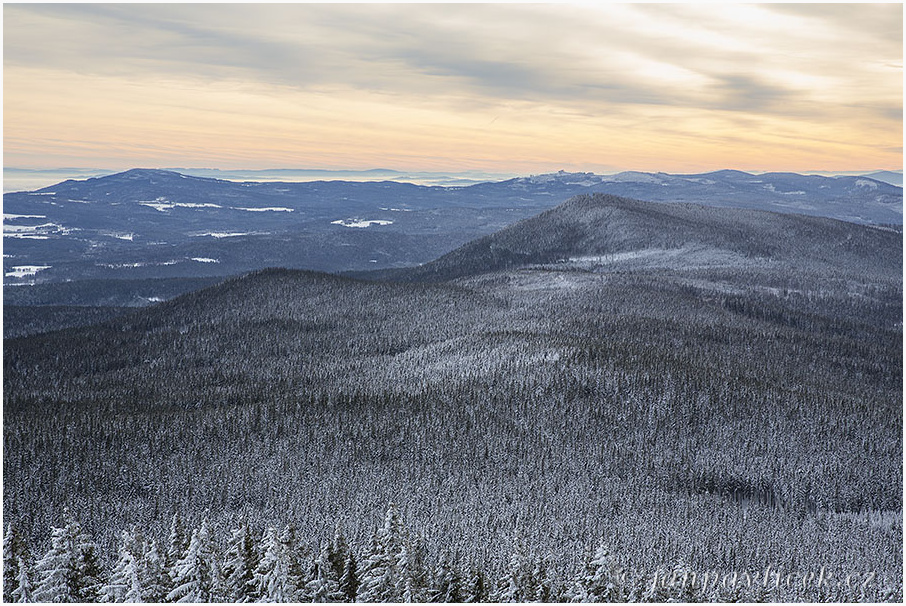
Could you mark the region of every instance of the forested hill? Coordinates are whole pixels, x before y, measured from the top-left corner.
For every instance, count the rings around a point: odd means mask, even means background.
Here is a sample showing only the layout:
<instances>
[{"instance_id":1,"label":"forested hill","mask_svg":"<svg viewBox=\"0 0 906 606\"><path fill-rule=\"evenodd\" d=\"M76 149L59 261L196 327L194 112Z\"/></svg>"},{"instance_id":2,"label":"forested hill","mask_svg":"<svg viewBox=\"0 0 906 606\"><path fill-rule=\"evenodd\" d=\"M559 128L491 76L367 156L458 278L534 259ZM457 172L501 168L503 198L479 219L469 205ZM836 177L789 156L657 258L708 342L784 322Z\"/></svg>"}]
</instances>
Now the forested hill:
<instances>
[{"instance_id":1,"label":"forested hill","mask_svg":"<svg viewBox=\"0 0 906 606\"><path fill-rule=\"evenodd\" d=\"M573 197L557 207L471 242L429 263L413 268L381 271L358 275L405 281L441 281L498 270L545 264L605 264L642 258L671 265L735 265L741 267L764 266L768 264L794 266L807 271L816 270L851 271L889 277L902 272L902 233L894 229L864 226L820 217L687 204L653 203L604 194L586 194Z\"/></svg>"},{"instance_id":2,"label":"forested hill","mask_svg":"<svg viewBox=\"0 0 906 606\"><path fill-rule=\"evenodd\" d=\"M821 219L583 196L440 260L422 279L462 276L445 282L374 282L282 268L254 272L100 324L4 341L4 516L40 554L67 507L106 554L115 554L122 530L137 527L160 544L175 513L197 529L209 525L220 553L229 552L228 531L248 524L262 533L291 524L298 532L298 562L319 550L339 522L358 554L372 553L373 523L393 501L430 562L454 560L504 579L516 553L551 563L550 578L570 579L580 572L586 550L605 542L630 570L765 570L867 574L892 591L864 596L902 596L902 257L899 233Z\"/></svg>"}]
</instances>

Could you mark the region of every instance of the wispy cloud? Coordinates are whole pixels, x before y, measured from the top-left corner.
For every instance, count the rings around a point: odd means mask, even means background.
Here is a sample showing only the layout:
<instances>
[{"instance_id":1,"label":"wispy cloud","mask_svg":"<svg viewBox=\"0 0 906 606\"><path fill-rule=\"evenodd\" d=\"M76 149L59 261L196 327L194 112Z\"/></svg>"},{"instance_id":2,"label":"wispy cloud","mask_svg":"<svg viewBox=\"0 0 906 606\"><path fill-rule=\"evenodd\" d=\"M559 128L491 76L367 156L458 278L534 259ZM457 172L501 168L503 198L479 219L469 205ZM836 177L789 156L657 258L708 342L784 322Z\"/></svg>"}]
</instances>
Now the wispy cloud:
<instances>
[{"instance_id":1,"label":"wispy cloud","mask_svg":"<svg viewBox=\"0 0 906 606\"><path fill-rule=\"evenodd\" d=\"M65 129L84 146L102 146L105 126L92 123L103 115L121 126L117 146L141 147L120 137L169 124L182 134L182 142L148 134L165 156L216 142L204 114L223 120L222 158L263 153L269 136L280 153L258 155L248 163L306 161L327 155L342 164L346 140L369 137L366 147L403 159L429 157L448 162L460 153L484 163L488 150L537 162L580 163L584 152L587 166L615 164L615 158L587 138L608 138L624 151L632 137L651 148L652 122L669 122L674 136L693 142L738 127L739 151L776 143L744 128L752 122L848 143L840 158L824 153L821 161L845 163L854 137L873 142L872 162L894 161L876 150L893 147L902 116L902 5L581 5L437 4L209 5L5 5L4 28L5 107L18 120L6 140L8 158L41 156L35 141L52 138L28 132L48 123L35 113L60 107L41 77L71 88L72 117L81 122ZM576 153L558 155L526 146L533 137L562 137L570 134ZM440 140L431 151L430 138L452 137L457 143L446 148ZM471 125L485 124L498 117L477 139ZM652 164L658 160L637 149L631 155ZM346 154L347 161L370 162L364 154ZM701 162L711 162L714 152L701 151ZM482 148L469 152L469 138ZM661 168L677 160L663 157ZM93 99L103 112L87 106Z\"/></svg>"}]
</instances>

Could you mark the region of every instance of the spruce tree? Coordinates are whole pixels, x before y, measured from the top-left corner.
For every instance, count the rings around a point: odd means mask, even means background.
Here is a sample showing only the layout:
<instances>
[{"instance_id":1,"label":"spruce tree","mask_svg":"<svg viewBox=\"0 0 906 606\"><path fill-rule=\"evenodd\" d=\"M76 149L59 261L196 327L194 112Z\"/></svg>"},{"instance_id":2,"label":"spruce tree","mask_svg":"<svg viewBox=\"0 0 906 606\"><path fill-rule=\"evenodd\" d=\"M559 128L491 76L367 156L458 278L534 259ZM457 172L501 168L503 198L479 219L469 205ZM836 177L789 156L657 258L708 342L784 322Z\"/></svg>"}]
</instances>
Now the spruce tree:
<instances>
[{"instance_id":1,"label":"spruce tree","mask_svg":"<svg viewBox=\"0 0 906 606\"><path fill-rule=\"evenodd\" d=\"M12 599L7 601L22 603L28 603L36 601L34 598L34 589L31 578L31 573L27 563L22 557L18 559L16 586L11 595Z\"/></svg>"},{"instance_id":2,"label":"spruce tree","mask_svg":"<svg viewBox=\"0 0 906 606\"><path fill-rule=\"evenodd\" d=\"M343 594L340 590L339 578L330 560L331 550L331 544L325 544L314 564L314 578L306 585L307 596L314 602L337 602L343 600Z\"/></svg>"},{"instance_id":3,"label":"spruce tree","mask_svg":"<svg viewBox=\"0 0 906 606\"><path fill-rule=\"evenodd\" d=\"M497 583L497 588L492 597L493 601L504 602L523 602L534 601L537 590L537 584L534 577L535 567L533 563L525 554L525 547L521 539L518 539L506 573Z\"/></svg>"},{"instance_id":4,"label":"spruce tree","mask_svg":"<svg viewBox=\"0 0 906 606\"><path fill-rule=\"evenodd\" d=\"M46 602L97 602L99 597L101 571L95 544L82 530L81 526L70 514L68 509L64 509L64 526L60 528L54 527L51 531L51 548L35 565L36 581L34 596L37 601Z\"/></svg>"},{"instance_id":5,"label":"spruce tree","mask_svg":"<svg viewBox=\"0 0 906 606\"><path fill-rule=\"evenodd\" d=\"M185 556L176 562L171 573L173 581L173 588L167 595L167 601L186 602L207 602L220 601L220 571L206 519L199 528L193 531Z\"/></svg>"},{"instance_id":6,"label":"spruce tree","mask_svg":"<svg viewBox=\"0 0 906 606\"><path fill-rule=\"evenodd\" d=\"M297 601L300 591L299 585L302 580L295 559L293 534L288 531L279 536L275 528L270 527L266 530L262 543L262 556L254 575L254 585L259 600L266 602L290 602Z\"/></svg>"},{"instance_id":7,"label":"spruce tree","mask_svg":"<svg viewBox=\"0 0 906 606\"><path fill-rule=\"evenodd\" d=\"M357 599L363 602L401 602L406 597L419 602L420 594L419 589L413 581L413 572L416 566L408 550L406 533L398 509L394 503L390 503L383 525L373 537L371 548L364 562Z\"/></svg>"},{"instance_id":8,"label":"spruce tree","mask_svg":"<svg viewBox=\"0 0 906 606\"><path fill-rule=\"evenodd\" d=\"M390 564L386 552L376 532L372 537L369 549L363 559L356 600L360 602L372 603L390 601L386 598L390 595L390 585L388 581Z\"/></svg>"},{"instance_id":9,"label":"spruce tree","mask_svg":"<svg viewBox=\"0 0 906 606\"><path fill-rule=\"evenodd\" d=\"M190 536L187 532L184 524L178 513L174 513L171 523L168 540L167 551L165 557L165 566L170 572L177 562L184 557L188 548L190 540Z\"/></svg>"},{"instance_id":10,"label":"spruce tree","mask_svg":"<svg viewBox=\"0 0 906 606\"><path fill-rule=\"evenodd\" d=\"M466 603L483 603L489 600L487 579L483 571L479 568L473 566L470 571L469 575L464 588L464 595L462 601Z\"/></svg>"},{"instance_id":11,"label":"spruce tree","mask_svg":"<svg viewBox=\"0 0 906 606\"><path fill-rule=\"evenodd\" d=\"M122 531L121 544L119 548L119 556L108 581L102 588L100 594L100 602L143 602L141 582L139 567L143 549L137 532Z\"/></svg>"},{"instance_id":12,"label":"spruce tree","mask_svg":"<svg viewBox=\"0 0 906 606\"><path fill-rule=\"evenodd\" d=\"M347 553L343 568L343 572L339 582L339 589L345 602L356 602L359 584L355 555L351 549Z\"/></svg>"},{"instance_id":13,"label":"spruce tree","mask_svg":"<svg viewBox=\"0 0 906 606\"><path fill-rule=\"evenodd\" d=\"M30 560L30 556L26 542L19 532L10 524L7 528L3 540L3 601L8 602L16 601L13 594L19 586L20 566L20 561L27 565Z\"/></svg>"},{"instance_id":14,"label":"spruce tree","mask_svg":"<svg viewBox=\"0 0 906 606\"><path fill-rule=\"evenodd\" d=\"M156 541L151 540L146 546L144 553L142 573L142 582L144 589L144 601L151 603L163 602L170 590L170 577L165 566L165 561L158 549Z\"/></svg>"},{"instance_id":15,"label":"spruce tree","mask_svg":"<svg viewBox=\"0 0 906 606\"><path fill-rule=\"evenodd\" d=\"M328 548L327 558L333 571L334 576L339 579L343 576L345 565L349 551L349 547L338 522L335 527L334 534Z\"/></svg>"},{"instance_id":16,"label":"spruce tree","mask_svg":"<svg viewBox=\"0 0 906 606\"><path fill-rule=\"evenodd\" d=\"M223 566L224 592L224 597L233 602L247 602L254 601L257 595L254 583L254 575L260 560L256 544L246 523L239 528L233 531L227 550Z\"/></svg>"},{"instance_id":17,"label":"spruce tree","mask_svg":"<svg viewBox=\"0 0 906 606\"><path fill-rule=\"evenodd\" d=\"M585 571L577 581L574 592L574 601L589 602L623 602L628 600L631 588L627 582L625 571L619 564L606 545L601 545L596 550L594 554L585 565Z\"/></svg>"},{"instance_id":18,"label":"spruce tree","mask_svg":"<svg viewBox=\"0 0 906 606\"><path fill-rule=\"evenodd\" d=\"M448 603L452 602L457 603L466 601L466 594L462 577L456 564L452 561L450 555L445 555L440 561L435 570L433 575L433 579L428 597L431 602L444 602Z\"/></svg>"}]
</instances>

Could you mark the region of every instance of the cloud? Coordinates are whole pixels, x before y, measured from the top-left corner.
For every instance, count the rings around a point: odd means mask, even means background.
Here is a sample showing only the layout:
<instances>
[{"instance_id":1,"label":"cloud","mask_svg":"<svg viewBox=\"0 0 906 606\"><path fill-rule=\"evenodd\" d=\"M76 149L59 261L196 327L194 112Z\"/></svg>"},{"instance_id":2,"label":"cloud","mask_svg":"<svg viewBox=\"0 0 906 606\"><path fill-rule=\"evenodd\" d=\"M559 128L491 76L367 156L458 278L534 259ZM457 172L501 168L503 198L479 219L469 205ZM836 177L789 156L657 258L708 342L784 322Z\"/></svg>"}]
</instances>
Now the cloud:
<instances>
[{"instance_id":1,"label":"cloud","mask_svg":"<svg viewBox=\"0 0 906 606\"><path fill-rule=\"evenodd\" d=\"M579 106L590 103L647 103L758 111L782 109L775 101L802 92L768 79L780 62L797 67L797 56L810 52L786 38L799 21L818 20L853 31L852 16L865 13L853 9L759 8L754 14L764 16L769 9L774 20L748 24L715 6L657 5L605 6L598 11L587 7L475 5L96 5L11 5L7 7L5 54L6 65L46 65L80 72L138 78L146 75L214 80L230 79L303 89L332 86L429 96L483 95L493 99L550 101ZM833 68L810 60L800 71ZM798 30L796 37L814 42ZM783 28L782 15L793 25Z\"/></svg>"},{"instance_id":2,"label":"cloud","mask_svg":"<svg viewBox=\"0 0 906 606\"><path fill-rule=\"evenodd\" d=\"M415 133L420 123L450 136L452 125L486 124L498 114L494 132L509 131L515 139L572 125L610 137L617 128L641 128L660 117L672 122L670 131L701 139L704 124L741 125L768 118L798 132L810 129L826 133L830 124L862 129L866 138L900 126L902 110L902 6L615 4L592 5L428 4L90 4L13 4L4 6L4 61L7 110L26 124L40 124L37 108L58 107L38 80L52 78L83 90L70 103L108 103L108 109L77 108L86 122L106 113L133 124L162 115L177 116L185 124L206 123L208 116L274 128L280 120L322 126L326 122L362 129L383 140L395 140L391 131ZM330 114L331 106L361 115Z\"/></svg>"}]
</instances>

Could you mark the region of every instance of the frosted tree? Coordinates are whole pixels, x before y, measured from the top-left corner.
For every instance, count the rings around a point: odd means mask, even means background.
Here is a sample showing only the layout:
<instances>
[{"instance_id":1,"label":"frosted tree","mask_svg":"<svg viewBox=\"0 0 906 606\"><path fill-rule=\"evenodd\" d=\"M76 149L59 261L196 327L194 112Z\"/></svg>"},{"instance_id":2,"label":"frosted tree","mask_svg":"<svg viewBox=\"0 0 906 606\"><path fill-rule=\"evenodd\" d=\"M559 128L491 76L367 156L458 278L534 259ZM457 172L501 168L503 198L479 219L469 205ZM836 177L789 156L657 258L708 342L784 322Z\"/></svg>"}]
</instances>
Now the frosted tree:
<instances>
[{"instance_id":1,"label":"frosted tree","mask_svg":"<svg viewBox=\"0 0 906 606\"><path fill-rule=\"evenodd\" d=\"M697 590L695 586L695 576L680 562L669 569L659 568L643 590L640 597L641 601L650 602L689 602L700 601L701 597L697 595Z\"/></svg>"},{"instance_id":2,"label":"frosted tree","mask_svg":"<svg viewBox=\"0 0 906 606\"><path fill-rule=\"evenodd\" d=\"M619 564L606 545L601 545L596 550L594 554L586 564L584 573L577 580L573 593L573 601L580 602L624 602L628 600L631 588L626 579L626 572Z\"/></svg>"},{"instance_id":3,"label":"frosted tree","mask_svg":"<svg viewBox=\"0 0 906 606\"><path fill-rule=\"evenodd\" d=\"M220 601L220 574L219 567L211 538L206 519L199 528L193 531L185 556L176 562L171 573L173 588L165 598L169 601L194 603Z\"/></svg>"},{"instance_id":4,"label":"frosted tree","mask_svg":"<svg viewBox=\"0 0 906 606\"><path fill-rule=\"evenodd\" d=\"M350 550L339 523L337 523L335 529L333 537L328 547L327 557L335 577L339 580L343 575L345 566Z\"/></svg>"},{"instance_id":5,"label":"frosted tree","mask_svg":"<svg viewBox=\"0 0 906 606\"><path fill-rule=\"evenodd\" d=\"M357 600L361 602L402 602L408 585L411 599L412 587L408 555L406 548L405 531L396 505L391 503L386 514L384 524L374 536L367 556L364 560Z\"/></svg>"},{"instance_id":6,"label":"frosted tree","mask_svg":"<svg viewBox=\"0 0 906 606\"><path fill-rule=\"evenodd\" d=\"M32 582L28 565L24 559L20 558L18 560L16 586L11 593L11 599L8 600L4 597L5 602L27 603L36 601L34 598L34 588Z\"/></svg>"},{"instance_id":7,"label":"frosted tree","mask_svg":"<svg viewBox=\"0 0 906 606\"><path fill-rule=\"evenodd\" d=\"M171 580L165 566L164 559L161 555L155 541L151 541L146 544L141 572L144 589L144 601L151 603L163 602L169 592Z\"/></svg>"},{"instance_id":8,"label":"frosted tree","mask_svg":"<svg viewBox=\"0 0 906 606\"><path fill-rule=\"evenodd\" d=\"M238 529L234 530L228 545L223 566L224 597L234 603L255 601L256 596L254 581L254 575L260 560L256 544L246 523Z\"/></svg>"},{"instance_id":9,"label":"frosted tree","mask_svg":"<svg viewBox=\"0 0 906 606\"><path fill-rule=\"evenodd\" d=\"M172 570L176 563L185 556L187 550L189 545L190 537L181 518L178 513L175 513L172 519L169 533L167 549L164 565L168 570Z\"/></svg>"},{"instance_id":10,"label":"frosted tree","mask_svg":"<svg viewBox=\"0 0 906 606\"><path fill-rule=\"evenodd\" d=\"M118 559L107 584L103 586L100 592L100 602L127 602L126 595L129 594L132 598L130 602L141 601L141 588L134 545L135 537L127 531L122 532L122 543L120 547Z\"/></svg>"},{"instance_id":11,"label":"frosted tree","mask_svg":"<svg viewBox=\"0 0 906 606\"><path fill-rule=\"evenodd\" d=\"M543 557L538 557L535 561L526 594L527 601L542 602L556 602L561 601L555 594L554 584L549 574L549 566Z\"/></svg>"},{"instance_id":12,"label":"frosted tree","mask_svg":"<svg viewBox=\"0 0 906 606\"><path fill-rule=\"evenodd\" d=\"M464 590L462 577L455 563L453 563L448 554L441 559L434 572L429 598L430 602L454 602L456 603L465 602L466 593Z\"/></svg>"},{"instance_id":13,"label":"frosted tree","mask_svg":"<svg viewBox=\"0 0 906 606\"><path fill-rule=\"evenodd\" d=\"M497 583L497 589L494 596L494 601L503 602L523 602L530 601L534 592L533 571L532 562L525 556L525 548L520 538L517 543L506 573Z\"/></svg>"},{"instance_id":14,"label":"frosted tree","mask_svg":"<svg viewBox=\"0 0 906 606\"><path fill-rule=\"evenodd\" d=\"M424 601L420 591L421 587L416 586L412 572L414 565L412 555L408 547L404 544L400 552L398 560L398 572L393 594L400 597L401 601L407 603L419 602Z\"/></svg>"},{"instance_id":15,"label":"frosted tree","mask_svg":"<svg viewBox=\"0 0 906 606\"><path fill-rule=\"evenodd\" d=\"M28 563L30 559L27 544L20 534L12 525L8 525L3 540L3 601L8 602L15 601L13 593L18 588L21 563Z\"/></svg>"},{"instance_id":16,"label":"frosted tree","mask_svg":"<svg viewBox=\"0 0 906 606\"><path fill-rule=\"evenodd\" d=\"M340 589L340 578L337 574L331 561L332 544L325 544L314 563L314 578L307 584L306 589L308 595L313 602L333 602L342 601L344 596Z\"/></svg>"},{"instance_id":17,"label":"frosted tree","mask_svg":"<svg viewBox=\"0 0 906 606\"><path fill-rule=\"evenodd\" d=\"M343 572L339 581L339 589L344 598L344 601L351 602L356 601L359 584L356 559L353 551L349 549L343 567Z\"/></svg>"},{"instance_id":18,"label":"frosted tree","mask_svg":"<svg viewBox=\"0 0 906 606\"><path fill-rule=\"evenodd\" d=\"M103 586L100 592L100 602L143 602L141 581L139 568L143 550L140 537L136 531L123 531L121 537L121 544L119 550L119 556L107 584Z\"/></svg>"},{"instance_id":19,"label":"frosted tree","mask_svg":"<svg viewBox=\"0 0 906 606\"><path fill-rule=\"evenodd\" d=\"M464 584L463 597L462 601L465 603L483 603L489 600L487 580L484 573L478 568L472 567Z\"/></svg>"},{"instance_id":20,"label":"frosted tree","mask_svg":"<svg viewBox=\"0 0 906 606\"><path fill-rule=\"evenodd\" d=\"M371 603L385 601L385 597L391 593L388 580L390 564L376 532L372 537L368 552L363 559L358 590L356 599L360 602Z\"/></svg>"},{"instance_id":21,"label":"frosted tree","mask_svg":"<svg viewBox=\"0 0 906 606\"><path fill-rule=\"evenodd\" d=\"M302 579L296 557L294 539L294 533L290 527L279 536L275 528L270 527L266 530L262 543L263 554L254 575L253 583L260 602L291 602L298 601Z\"/></svg>"},{"instance_id":22,"label":"frosted tree","mask_svg":"<svg viewBox=\"0 0 906 606\"><path fill-rule=\"evenodd\" d=\"M34 595L35 601L48 602L97 602L99 597L101 572L95 544L87 535L82 532L81 525L72 517L67 508L64 512L64 526L60 528L54 527L51 531L51 548L35 565L35 571L37 578Z\"/></svg>"}]
</instances>

